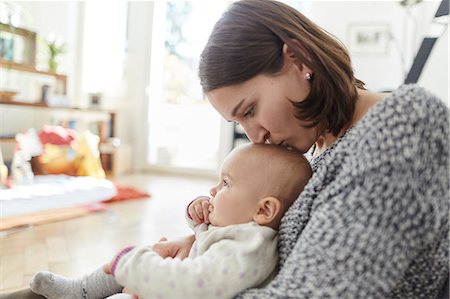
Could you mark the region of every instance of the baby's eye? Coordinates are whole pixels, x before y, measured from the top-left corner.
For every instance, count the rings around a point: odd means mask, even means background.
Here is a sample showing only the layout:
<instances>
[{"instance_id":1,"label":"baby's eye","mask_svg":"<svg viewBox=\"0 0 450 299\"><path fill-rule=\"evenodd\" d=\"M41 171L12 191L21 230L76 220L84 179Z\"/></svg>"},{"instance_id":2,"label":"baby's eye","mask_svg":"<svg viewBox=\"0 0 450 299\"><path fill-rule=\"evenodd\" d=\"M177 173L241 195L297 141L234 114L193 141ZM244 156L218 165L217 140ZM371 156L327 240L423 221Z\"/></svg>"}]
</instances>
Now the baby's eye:
<instances>
[{"instance_id":1,"label":"baby's eye","mask_svg":"<svg viewBox=\"0 0 450 299\"><path fill-rule=\"evenodd\" d=\"M223 179L222 181L222 185L223 187L227 187L228 185L228 184L227 180Z\"/></svg>"},{"instance_id":2,"label":"baby's eye","mask_svg":"<svg viewBox=\"0 0 450 299\"><path fill-rule=\"evenodd\" d=\"M252 105L244 114L244 118L252 117L254 114L254 108Z\"/></svg>"}]
</instances>

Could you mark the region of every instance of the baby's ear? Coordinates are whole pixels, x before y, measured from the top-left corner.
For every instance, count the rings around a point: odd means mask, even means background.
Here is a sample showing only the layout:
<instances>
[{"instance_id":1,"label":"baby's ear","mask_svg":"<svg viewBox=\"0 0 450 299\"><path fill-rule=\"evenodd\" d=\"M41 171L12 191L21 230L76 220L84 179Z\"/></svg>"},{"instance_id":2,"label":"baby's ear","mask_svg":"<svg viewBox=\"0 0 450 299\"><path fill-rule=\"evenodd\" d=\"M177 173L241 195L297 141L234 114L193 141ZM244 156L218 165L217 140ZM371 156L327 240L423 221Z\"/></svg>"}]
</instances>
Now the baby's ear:
<instances>
[{"instance_id":1,"label":"baby's ear","mask_svg":"<svg viewBox=\"0 0 450 299\"><path fill-rule=\"evenodd\" d=\"M281 210L281 203L279 199L272 196L268 196L259 200L257 206L257 210L253 217L253 219L257 224L262 225L269 226L276 229L276 223L279 217L278 216Z\"/></svg>"}]
</instances>

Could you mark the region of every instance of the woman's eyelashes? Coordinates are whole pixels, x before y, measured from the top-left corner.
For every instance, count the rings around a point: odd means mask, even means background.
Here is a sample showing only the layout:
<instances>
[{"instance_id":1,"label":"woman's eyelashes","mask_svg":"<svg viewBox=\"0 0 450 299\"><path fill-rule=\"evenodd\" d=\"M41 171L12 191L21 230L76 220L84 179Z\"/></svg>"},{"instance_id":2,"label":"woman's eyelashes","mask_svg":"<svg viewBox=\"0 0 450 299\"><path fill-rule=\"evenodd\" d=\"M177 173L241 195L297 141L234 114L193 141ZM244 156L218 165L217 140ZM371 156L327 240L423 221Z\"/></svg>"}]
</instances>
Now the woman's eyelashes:
<instances>
[{"instance_id":1,"label":"woman's eyelashes","mask_svg":"<svg viewBox=\"0 0 450 299\"><path fill-rule=\"evenodd\" d=\"M243 120L251 117L254 116L255 112L254 106L250 106L242 115L241 113L241 116L237 118L239 119L233 120L233 121L235 125L239 125L241 124L239 120Z\"/></svg>"},{"instance_id":2,"label":"woman's eyelashes","mask_svg":"<svg viewBox=\"0 0 450 299\"><path fill-rule=\"evenodd\" d=\"M252 106L248 108L243 115L244 118L248 118L253 116L254 114L254 106Z\"/></svg>"}]
</instances>

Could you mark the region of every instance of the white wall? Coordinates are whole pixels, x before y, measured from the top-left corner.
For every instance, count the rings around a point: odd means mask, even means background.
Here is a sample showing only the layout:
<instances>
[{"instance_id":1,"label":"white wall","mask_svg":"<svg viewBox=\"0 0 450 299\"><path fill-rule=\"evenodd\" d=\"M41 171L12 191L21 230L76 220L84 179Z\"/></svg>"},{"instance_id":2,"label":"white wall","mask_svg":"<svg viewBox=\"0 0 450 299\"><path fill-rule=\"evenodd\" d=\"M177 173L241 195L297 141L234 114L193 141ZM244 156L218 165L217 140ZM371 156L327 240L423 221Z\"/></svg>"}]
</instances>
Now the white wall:
<instances>
[{"instance_id":1,"label":"white wall","mask_svg":"<svg viewBox=\"0 0 450 299\"><path fill-rule=\"evenodd\" d=\"M153 23L152 19L153 11L153 2L147 1L129 1L128 38L128 57L125 75L127 85L126 98L120 111L124 113L119 117L122 119L121 134L133 145L133 165L135 170L140 170L144 168L146 164L146 156L148 129L147 114L148 116L148 102L149 96L147 92L150 78L151 38L151 33L153 29Z\"/></svg>"},{"instance_id":2,"label":"white wall","mask_svg":"<svg viewBox=\"0 0 450 299\"><path fill-rule=\"evenodd\" d=\"M449 88L449 66L448 62L449 54L449 37L448 24L447 26L447 30L438 40L433 48L429 58L424 67L422 74L418 81L418 84L425 87L442 99L450 109Z\"/></svg>"},{"instance_id":3,"label":"white wall","mask_svg":"<svg viewBox=\"0 0 450 299\"><path fill-rule=\"evenodd\" d=\"M392 90L404 82L404 74L400 63L402 56L406 63L405 69L409 69L418 47L429 26L440 1L426 1L411 9L417 20L417 25L414 37L405 40L404 33L414 33L414 24L408 20L405 9L396 1L308 1L304 7L304 13L319 25L337 37L349 48L356 76L367 84L368 88L372 90ZM386 24L390 26L393 35L401 48L407 43L406 51L402 53L393 40L390 44L386 54L365 54L353 53L349 43L349 28L354 24Z\"/></svg>"}]
</instances>

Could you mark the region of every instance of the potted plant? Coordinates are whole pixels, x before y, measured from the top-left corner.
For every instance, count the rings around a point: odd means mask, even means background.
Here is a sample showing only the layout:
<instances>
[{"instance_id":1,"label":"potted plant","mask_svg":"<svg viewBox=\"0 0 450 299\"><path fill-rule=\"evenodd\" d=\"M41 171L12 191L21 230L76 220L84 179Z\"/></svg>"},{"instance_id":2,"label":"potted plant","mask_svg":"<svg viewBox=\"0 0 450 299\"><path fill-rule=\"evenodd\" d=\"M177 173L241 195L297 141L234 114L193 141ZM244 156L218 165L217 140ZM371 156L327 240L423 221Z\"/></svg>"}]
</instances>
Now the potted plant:
<instances>
[{"instance_id":1,"label":"potted plant","mask_svg":"<svg viewBox=\"0 0 450 299\"><path fill-rule=\"evenodd\" d=\"M59 55L66 53L66 47L64 43L57 39L53 36L49 36L45 41L45 43L47 47L49 52L48 67L50 72L52 72L56 73L58 68L58 60Z\"/></svg>"}]
</instances>

